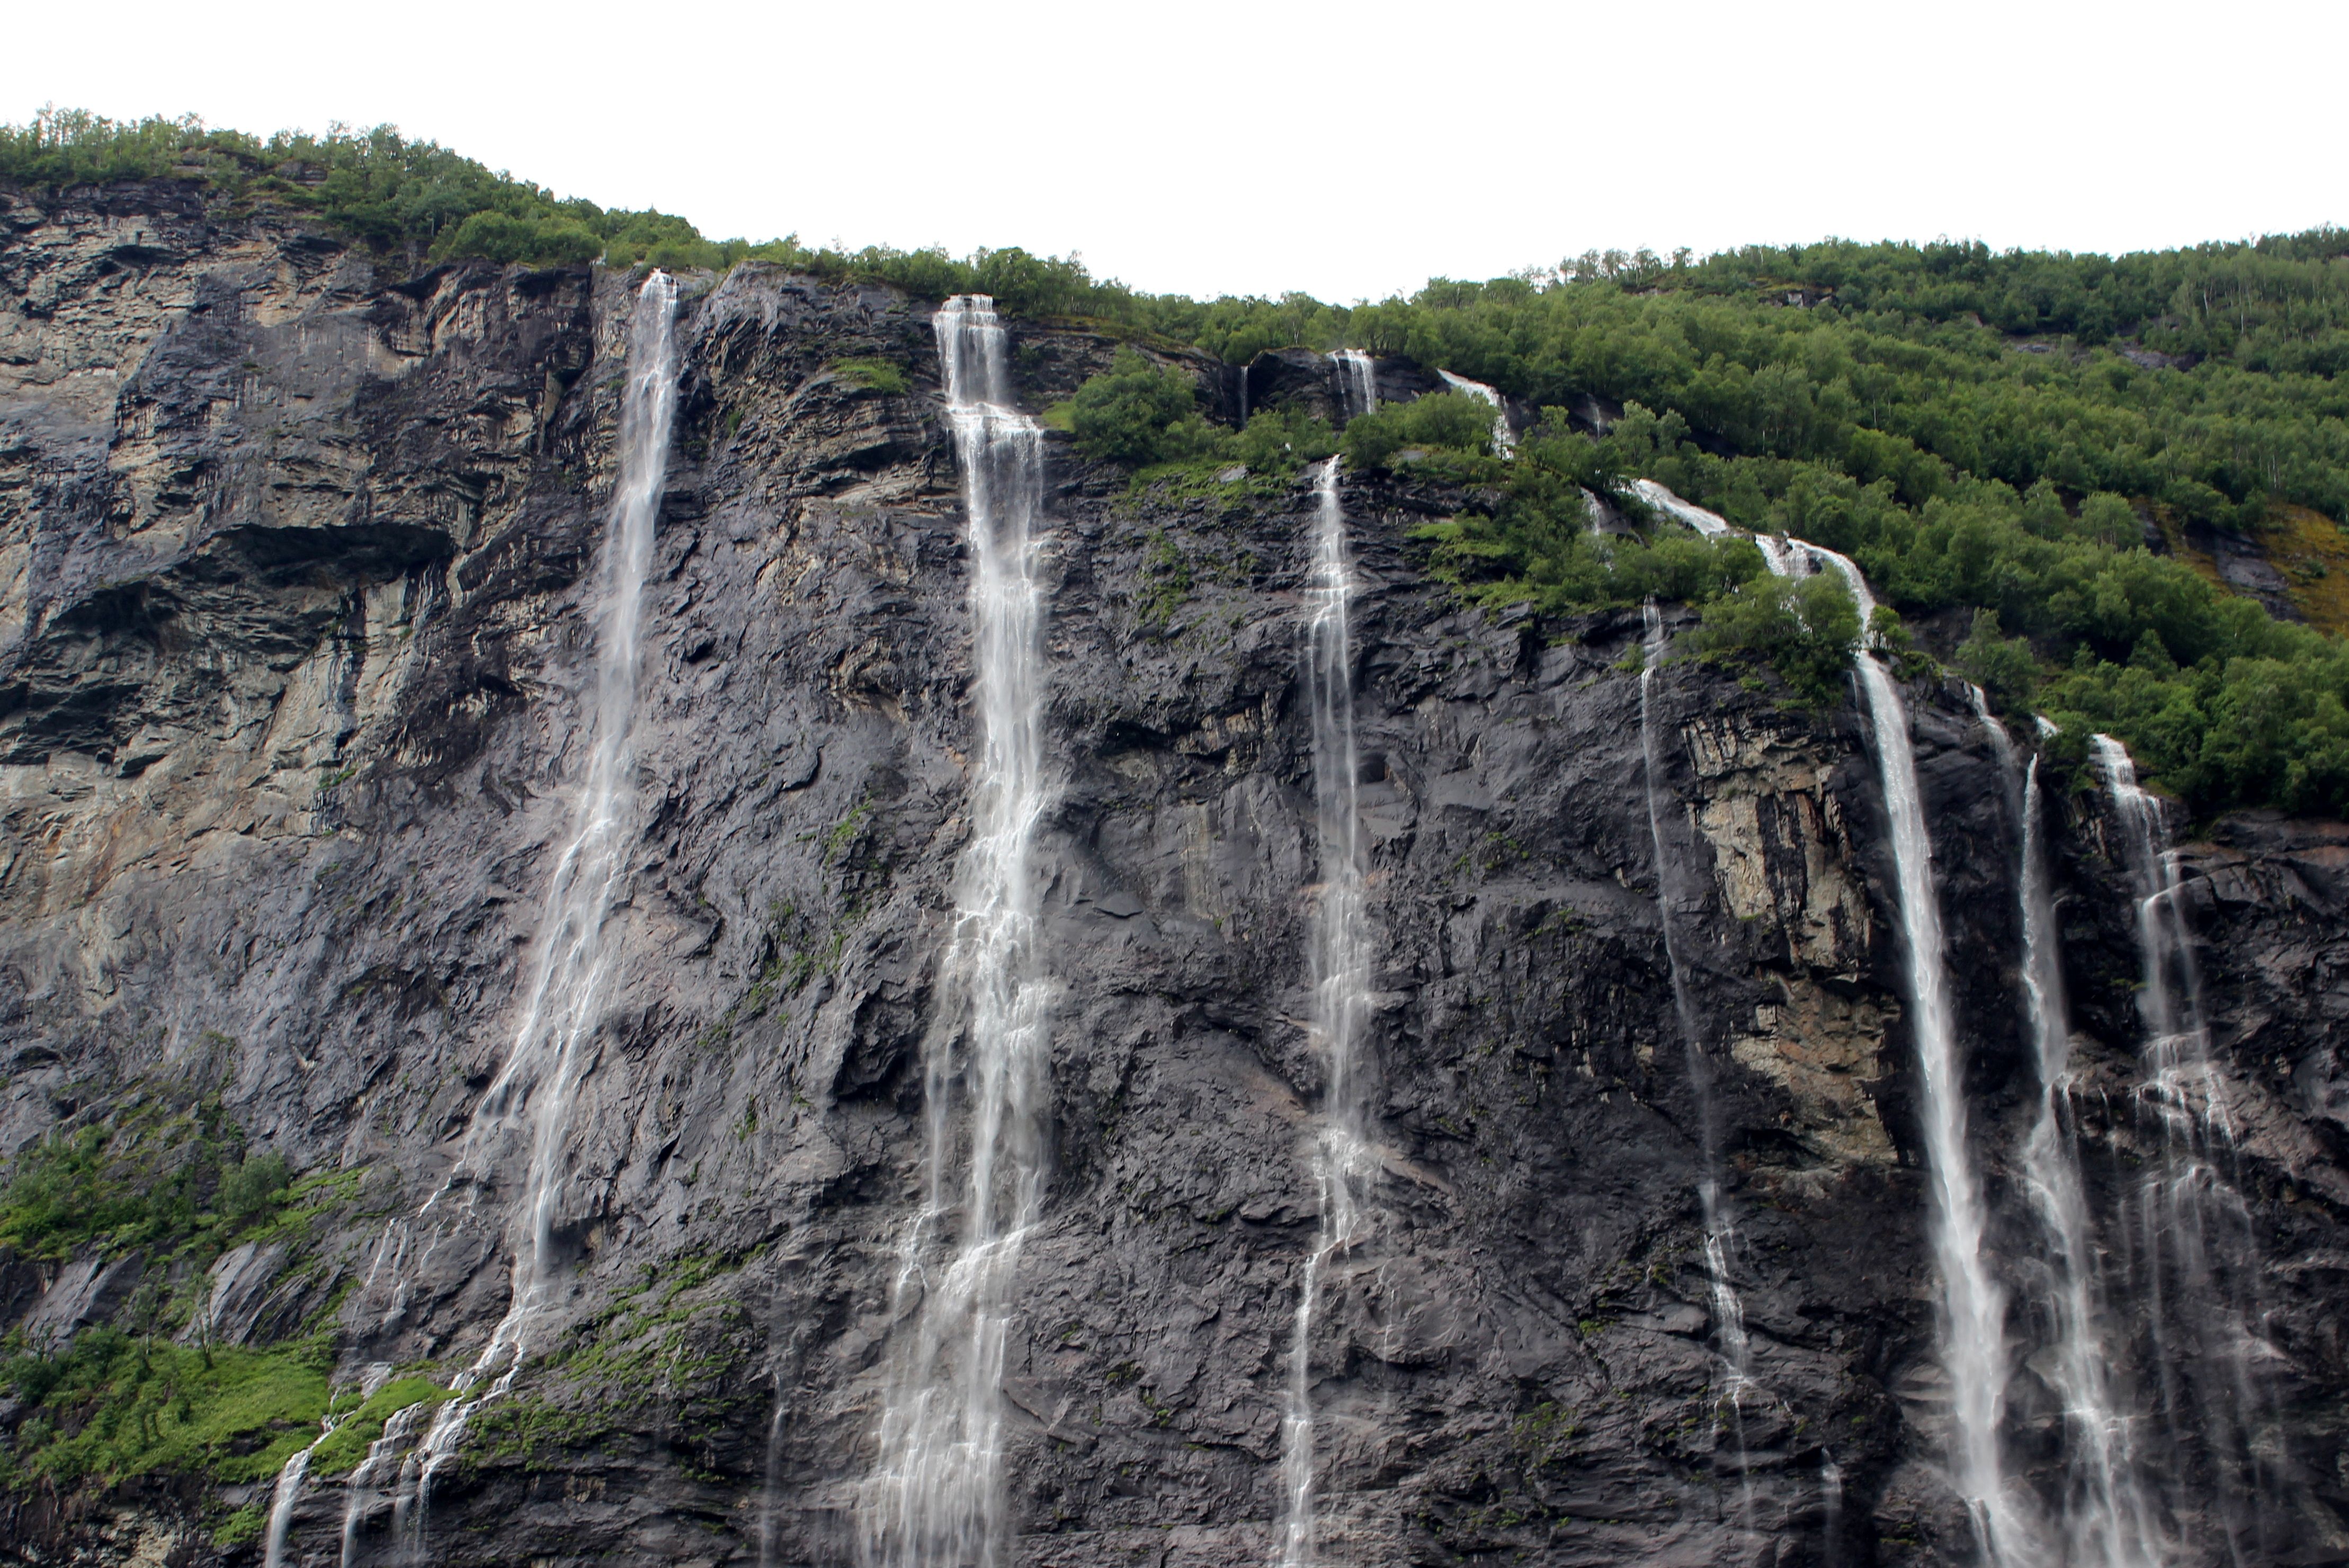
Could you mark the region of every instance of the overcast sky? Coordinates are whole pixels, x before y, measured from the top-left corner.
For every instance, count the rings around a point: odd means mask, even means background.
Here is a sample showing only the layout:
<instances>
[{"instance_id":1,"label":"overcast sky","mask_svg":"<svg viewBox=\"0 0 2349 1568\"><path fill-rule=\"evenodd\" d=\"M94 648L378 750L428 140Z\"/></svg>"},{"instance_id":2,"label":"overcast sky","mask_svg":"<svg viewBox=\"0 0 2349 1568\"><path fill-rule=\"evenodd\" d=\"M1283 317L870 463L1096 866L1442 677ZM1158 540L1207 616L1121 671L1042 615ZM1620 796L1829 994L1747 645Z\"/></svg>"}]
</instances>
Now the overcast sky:
<instances>
[{"instance_id":1,"label":"overcast sky","mask_svg":"<svg viewBox=\"0 0 2349 1568\"><path fill-rule=\"evenodd\" d=\"M2349 52L2349 5L2080 3L1754 5L1694 0L1309 4L844 3L398 6L257 3L213 8L130 3L25 5L8 16L0 118L20 123L47 102L120 116L188 112L249 131L390 122L565 194L684 213L710 235L1079 252L1095 272L1151 290L1380 297L1439 275L1484 278L1598 247L1715 250L1754 241L1959 235L2009 244L2113 252L2349 222L2349 169L2336 73Z\"/></svg>"}]
</instances>

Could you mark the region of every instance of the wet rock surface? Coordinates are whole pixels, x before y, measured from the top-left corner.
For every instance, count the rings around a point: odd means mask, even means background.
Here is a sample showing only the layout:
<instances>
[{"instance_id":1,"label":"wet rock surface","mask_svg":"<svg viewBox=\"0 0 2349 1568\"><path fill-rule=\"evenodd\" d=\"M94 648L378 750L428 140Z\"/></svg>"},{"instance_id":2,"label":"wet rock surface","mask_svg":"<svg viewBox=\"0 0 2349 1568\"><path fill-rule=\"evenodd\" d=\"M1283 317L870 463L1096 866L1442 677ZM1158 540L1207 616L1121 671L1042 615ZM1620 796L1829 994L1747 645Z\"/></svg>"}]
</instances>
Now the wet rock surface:
<instances>
[{"instance_id":1,"label":"wet rock surface","mask_svg":"<svg viewBox=\"0 0 2349 1568\"><path fill-rule=\"evenodd\" d=\"M294 1246L222 1257L200 1285L209 1334L258 1343L326 1322L339 1373L469 1364L504 1311L524 1149L509 1136L449 1184L475 1104L503 1060L582 747L629 280L472 263L408 278L267 215L234 219L150 192L0 209L0 1142L12 1150L162 1081L210 1092L298 1171L363 1171L343 1206ZM1904 1563L1972 1559L1940 1473L1928 1194L1877 772L1850 705L1785 707L1748 672L1676 658L1657 674L1668 884L1718 1099L1756 1387L1723 1408L1696 1187L1704 1171L1686 1043L1672 1002L1646 811L1633 614L1567 621L1465 610L1422 578L1413 527L1463 498L1415 482L1350 480L1363 808L1379 1008L1370 1045L1382 1177L1367 1241L1332 1264L1312 1350L1325 1554L1333 1563ZM678 327L688 367L647 610L637 747L641 827L617 914L618 979L563 1140L561 1296L510 1397L485 1405L427 1521L440 1561L843 1563L857 1552L904 1228L922 1200L926 1051L953 1051L933 1001L968 828L966 543L926 301L750 266L687 283ZM1048 762L1059 782L1038 841L1053 1009L1052 1171L1009 1326L1016 1557L1035 1563L1260 1563L1274 1550L1288 1334L1315 1229L1308 1134L1319 1087L1304 1026L1308 881L1314 873L1308 721L1299 703L1299 593L1310 554L1309 484L1241 476L1204 491L1133 493L1124 472L1049 449ZM2231 1172L2261 1263L2279 1525L2261 1560L2334 1561L2349 840L2336 825L2251 818L2183 852L2222 1066L2240 1130ZM2023 1026L2010 782L1961 693L1910 691L1973 1110L2002 1256L2033 1248L2013 1155L2036 1103ZM2133 910L2101 797L2061 799L2057 866L2085 1165L2116 1202L2141 1149ZM206 1522L250 1498L188 1485L12 1515L25 1560L259 1560ZM140 1264L9 1262L0 1303L29 1336L84 1324ZM1082 332L1011 324L1022 402L1065 398L1114 346ZM345 1487L331 1478L295 1511L287 1560L334 1563L344 1550ZM1288 384L1308 402L1309 366L1261 357L1247 381L1260 401ZM388 1505L360 1510L361 1560L401 1550ZM912 390L875 391L834 367L854 358L905 366ZM2179 1477L2189 1538L2207 1476Z\"/></svg>"}]
</instances>

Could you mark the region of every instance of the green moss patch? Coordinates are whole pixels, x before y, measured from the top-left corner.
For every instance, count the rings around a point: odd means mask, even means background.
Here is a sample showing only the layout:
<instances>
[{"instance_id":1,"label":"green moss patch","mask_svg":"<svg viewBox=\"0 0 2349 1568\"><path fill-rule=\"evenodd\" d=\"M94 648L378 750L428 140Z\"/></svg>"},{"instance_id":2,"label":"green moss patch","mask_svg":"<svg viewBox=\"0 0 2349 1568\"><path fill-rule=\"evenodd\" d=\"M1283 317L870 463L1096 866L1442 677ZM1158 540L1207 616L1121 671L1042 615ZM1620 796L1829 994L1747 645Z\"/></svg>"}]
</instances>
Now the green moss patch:
<instances>
[{"instance_id":1,"label":"green moss patch","mask_svg":"<svg viewBox=\"0 0 2349 1568\"><path fill-rule=\"evenodd\" d=\"M357 1468L394 1415L420 1404L440 1404L454 1395L426 1377L413 1376L392 1380L371 1395L319 1442L311 1458L310 1472L325 1478L342 1477Z\"/></svg>"},{"instance_id":2,"label":"green moss patch","mask_svg":"<svg viewBox=\"0 0 2349 1568\"><path fill-rule=\"evenodd\" d=\"M860 357L837 360L826 367L835 377L855 388L890 395L903 395L910 389L902 366L885 360Z\"/></svg>"},{"instance_id":3,"label":"green moss patch","mask_svg":"<svg viewBox=\"0 0 2349 1568\"><path fill-rule=\"evenodd\" d=\"M254 1482L269 1478L316 1436L327 1408L332 1342L323 1337L263 1348L199 1348L140 1340L102 1326L84 1331L67 1352L54 1357L19 1357L6 1367L18 1397L34 1405L0 1473L10 1483L48 1480L64 1488L112 1486L159 1471L199 1474L221 1482Z\"/></svg>"}]
</instances>

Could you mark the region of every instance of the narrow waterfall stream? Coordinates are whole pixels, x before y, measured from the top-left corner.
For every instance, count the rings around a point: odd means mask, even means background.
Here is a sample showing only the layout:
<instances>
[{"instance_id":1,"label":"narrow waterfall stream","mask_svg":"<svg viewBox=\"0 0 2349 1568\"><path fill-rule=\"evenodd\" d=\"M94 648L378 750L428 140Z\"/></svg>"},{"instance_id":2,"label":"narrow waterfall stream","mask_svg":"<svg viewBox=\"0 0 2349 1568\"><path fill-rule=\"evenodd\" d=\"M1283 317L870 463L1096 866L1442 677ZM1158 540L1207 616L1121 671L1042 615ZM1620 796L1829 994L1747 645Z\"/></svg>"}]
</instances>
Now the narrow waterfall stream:
<instances>
[{"instance_id":1,"label":"narrow waterfall stream","mask_svg":"<svg viewBox=\"0 0 2349 1568\"><path fill-rule=\"evenodd\" d=\"M1986 1211L1968 1142L1968 1108L1950 993L1940 912L1931 870L1931 851L1906 707L1889 670L1874 652L1863 646L1854 666L1868 707L1892 841L1922 1105L1920 1110L1935 1198L1931 1234L1941 1283L1940 1323L1952 1417L1952 1480L1974 1518L1992 1563L2032 1562L2029 1528L2005 1488L1999 1434L2007 1370L2004 1293L1991 1274L1982 1247ZM1834 551L1790 541L1840 574L1857 606L1864 629L1877 604L1857 566Z\"/></svg>"},{"instance_id":2,"label":"narrow waterfall stream","mask_svg":"<svg viewBox=\"0 0 2349 1568\"><path fill-rule=\"evenodd\" d=\"M903 1568L992 1567L1003 1549L1003 1374L1011 1290L1022 1243L1037 1220L1044 1170L1050 1030L1048 985L1037 950L1038 890L1031 863L1034 836L1049 800L1042 763L1042 603L1036 553L1043 496L1042 428L1013 406L1004 333L988 296L950 298L933 318L968 514L977 753L971 778L969 841L957 872L956 923L941 980L951 1016L933 1031L925 1070L929 1135L927 1198L905 1237L894 1293L895 1316L913 1331L891 1373L878 1437L878 1463L864 1494L865 1542L874 1560ZM956 1152L967 1154L968 1173L955 1180Z\"/></svg>"},{"instance_id":3,"label":"narrow waterfall stream","mask_svg":"<svg viewBox=\"0 0 2349 1568\"><path fill-rule=\"evenodd\" d=\"M1321 1269L1361 1238L1364 1203L1379 1166L1368 1138L1369 1100L1360 1050L1370 1013L1371 967L1363 850L1361 837L1350 648L1352 581L1339 482L1340 460L1332 457L1318 468L1313 562L1307 593L1303 662L1310 715L1319 882L1311 933L1312 1016L1309 1026L1325 1076L1313 1161L1318 1212L1317 1236L1300 1283L1283 1428L1285 1514L1278 1557L1283 1568L1306 1568L1315 1554L1315 1427L1310 1373L1311 1341Z\"/></svg>"},{"instance_id":4,"label":"narrow waterfall stream","mask_svg":"<svg viewBox=\"0 0 2349 1568\"><path fill-rule=\"evenodd\" d=\"M281 1568L294 1510L298 1503L313 1450L333 1431L329 1423L317 1439L291 1456L278 1476L273 1493L264 1547L264 1568Z\"/></svg>"},{"instance_id":5,"label":"narrow waterfall stream","mask_svg":"<svg viewBox=\"0 0 2349 1568\"><path fill-rule=\"evenodd\" d=\"M1986 1555L1993 1564L2035 1561L2032 1531L2005 1487L2000 1437L2007 1366L2004 1293L1991 1274L1983 1251L1985 1204L1967 1140L1968 1115L1928 832L1907 711L1890 672L1874 652L1863 645L1853 663L1869 722L1890 833L1898 888L1911 1025L1920 1066L1920 1109L1935 1201L1931 1234L1941 1286L1939 1319L1951 1407L1951 1480L1973 1517ZM1768 541L1756 537L1773 573L1796 576L1821 566L1837 571L1855 600L1864 629L1877 604L1857 565L1839 553L1799 540ZM1684 500L1654 480L1640 480L1633 487L1643 500L1712 538L1730 531L1724 519Z\"/></svg>"},{"instance_id":6,"label":"narrow waterfall stream","mask_svg":"<svg viewBox=\"0 0 2349 1568\"><path fill-rule=\"evenodd\" d=\"M585 718L585 763L573 812L572 831L550 879L524 1010L504 1064L475 1109L452 1177L419 1213L429 1215L462 1178L484 1186L495 1179L500 1152L524 1139L528 1152L513 1251L509 1306L474 1364L454 1380L455 1397L435 1408L423 1439L400 1464L394 1520L420 1555L432 1480L456 1452L473 1411L510 1388L529 1348L530 1329L556 1284L558 1256L554 1233L583 1047L594 1035L612 985L616 950L604 936L636 831L634 736L639 679L643 586L650 563L677 402L676 284L657 270L639 290L631 317L614 486L591 616L595 657ZM375 1486L426 1408L419 1405L394 1417L347 1486L343 1561L354 1562L366 1511L380 1501Z\"/></svg>"},{"instance_id":7,"label":"narrow waterfall stream","mask_svg":"<svg viewBox=\"0 0 2349 1568\"><path fill-rule=\"evenodd\" d=\"M1969 687L1979 717L1999 757L2019 828L2017 881L2023 1000L2039 1085L2037 1109L2021 1152L2024 1188L2045 1245L2035 1260L2044 1275L2038 1304L2051 1335L2040 1372L2059 1398L2064 1409L2065 1474L2054 1523L2059 1561L2087 1568L2154 1568L2165 1559L2153 1511L2133 1460L2132 1422L2115 1390L2111 1347L2102 1336L2102 1274L2080 1161L2078 1129L2072 1116L2070 1025L2058 953L2038 756L2020 759L2012 738L1979 687Z\"/></svg>"},{"instance_id":8,"label":"narrow waterfall stream","mask_svg":"<svg viewBox=\"0 0 2349 1568\"><path fill-rule=\"evenodd\" d=\"M1438 375L1454 391L1475 397L1492 407L1495 411L1492 438L1495 456L1506 459L1515 455L1516 438L1508 420L1505 401L1495 387L1457 376L1449 370L1441 370Z\"/></svg>"},{"instance_id":9,"label":"narrow waterfall stream","mask_svg":"<svg viewBox=\"0 0 2349 1568\"><path fill-rule=\"evenodd\" d=\"M1669 851L1663 828L1661 747L1652 713L1651 684L1666 651L1666 629L1654 600L1642 605L1645 634L1639 691L1645 796L1657 881L1658 914L1689 1078L1698 1114L1702 1167L1699 1188L1715 1345L1722 1365L1720 1398L1728 1401L1743 1503L1750 1514L1751 1484L1744 1425L1744 1402L1754 1384L1743 1304L1732 1276L1736 1237L1721 1187L1721 1139L1710 1056L1689 989L1679 942L1671 872L1676 861Z\"/></svg>"},{"instance_id":10,"label":"narrow waterfall stream","mask_svg":"<svg viewBox=\"0 0 2349 1568\"><path fill-rule=\"evenodd\" d=\"M1332 352L1329 356L1339 369L1343 415L1349 419L1375 410L1379 405L1374 361L1365 350L1343 348Z\"/></svg>"},{"instance_id":11,"label":"narrow waterfall stream","mask_svg":"<svg viewBox=\"0 0 2349 1568\"><path fill-rule=\"evenodd\" d=\"M2271 1351L2260 1339L2257 1281L2240 1251L2250 1244L2248 1212L2231 1180L2235 1131L2227 1088L2214 1063L2178 857L2171 848L2162 804L2138 784L2133 762L2122 744L2101 733L2091 738L2090 750L2121 830L2121 854L2135 893L2141 978L2137 999L2145 1033L2137 1103L2153 1119L2159 1154L2147 1161L2126 1220L2133 1267L2132 1294L2142 1304L2147 1340L2143 1351L2158 1378L2164 1479L2172 1507L2183 1518L2189 1506L2189 1478L2198 1464L2208 1466L2229 1557L2238 1565L2262 1559L2273 1517L2271 1480L2261 1456L2260 1429L2271 1421L2253 1365Z\"/></svg>"}]
</instances>

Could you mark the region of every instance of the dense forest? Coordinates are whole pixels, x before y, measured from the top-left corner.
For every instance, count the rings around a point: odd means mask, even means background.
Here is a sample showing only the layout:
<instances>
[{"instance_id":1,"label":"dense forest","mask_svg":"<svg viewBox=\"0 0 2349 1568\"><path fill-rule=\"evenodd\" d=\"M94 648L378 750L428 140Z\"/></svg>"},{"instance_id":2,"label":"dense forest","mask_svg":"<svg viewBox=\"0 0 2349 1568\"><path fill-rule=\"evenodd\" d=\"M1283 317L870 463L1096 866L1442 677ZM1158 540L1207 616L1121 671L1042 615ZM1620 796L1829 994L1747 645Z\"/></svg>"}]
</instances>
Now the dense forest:
<instances>
[{"instance_id":1,"label":"dense forest","mask_svg":"<svg viewBox=\"0 0 2349 1568\"><path fill-rule=\"evenodd\" d=\"M191 181L232 205L272 203L310 213L376 252L419 267L455 259L719 269L750 258L889 283L923 296L985 291L1013 315L1091 323L1142 348L1060 412L1083 449L1156 482L1236 460L1273 471L1340 447L1340 436L1284 409L1234 432L1206 418L1173 351L1192 348L1233 364L1281 346L1363 347L1487 382L1541 414L1510 462L1489 451L1489 410L1447 396L1352 422L1341 439L1352 465L1422 468L1494 499L1425 533L1431 568L1484 603L1532 602L1554 613L1672 596L1706 605L1700 653L1766 655L1799 701L1824 698L1857 637L1876 637L1923 674L1939 653L2016 719L2044 712L2073 757L2094 729L2119 735L2154 780L2204 813L2249 804L2349 812L2349 652L2340 641L2349 488L2349 230L2116 257L1844 241L1711 255L1591 254L1485 283L1434 280L1412 297L1345 306L1298 295L1203 301L1143 294L1027 252L839 251L706 238L683 218L567 200L388 129L256 138L181 119L120 123L63 110L0 132L0 181L48 189L128 179ZM1650 477L1748 529L1791 533L1854 556L1893 613L1866 629L1826 593L1764 581L1751 545L1710 546L1638 509L1626 486ZM2226 589L2190 539L2212 529L2241 535L2286 570L2298 623ZM1637 539L1589 532L1584 493L1612 494L1644 527ZM1600 428L1566 413L1580 398L1620 410Z\"/></svg>"}]
</instances>

